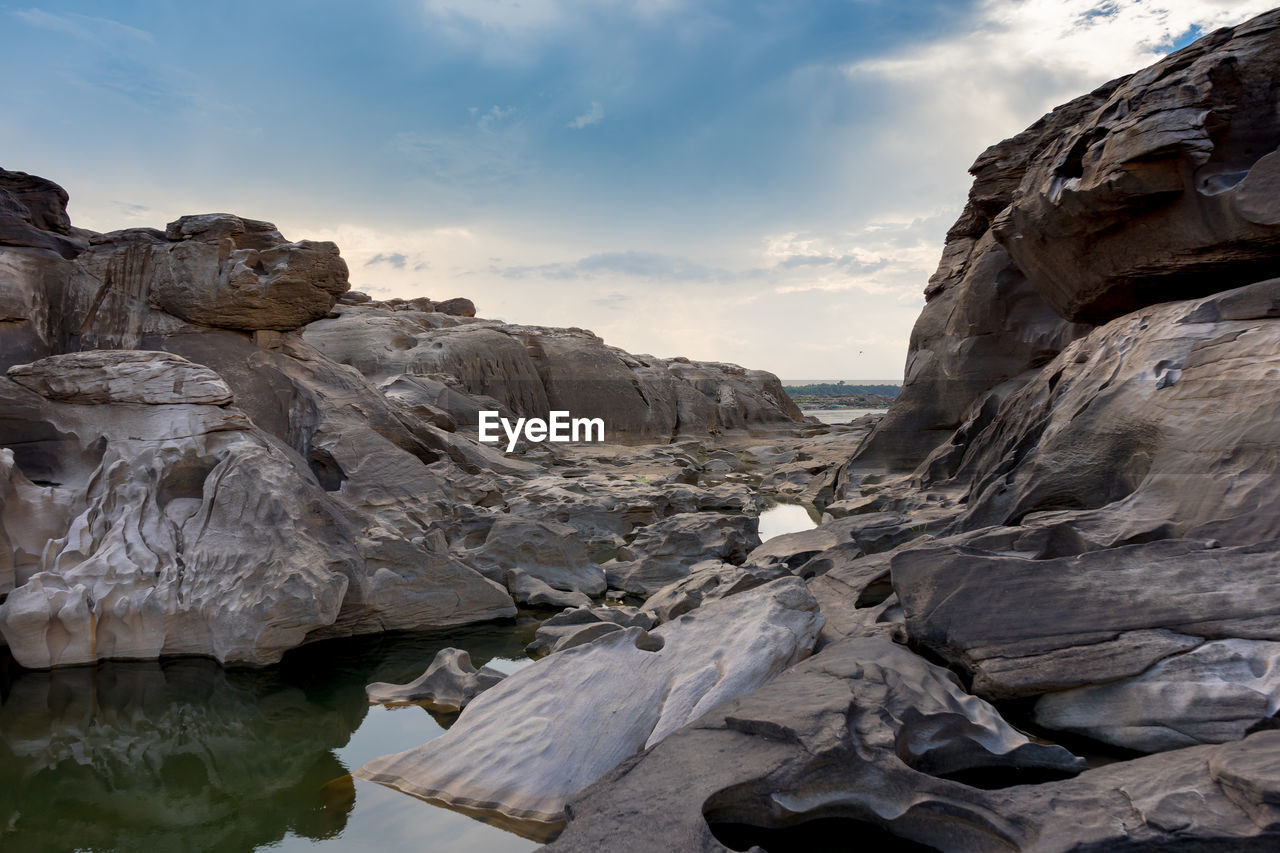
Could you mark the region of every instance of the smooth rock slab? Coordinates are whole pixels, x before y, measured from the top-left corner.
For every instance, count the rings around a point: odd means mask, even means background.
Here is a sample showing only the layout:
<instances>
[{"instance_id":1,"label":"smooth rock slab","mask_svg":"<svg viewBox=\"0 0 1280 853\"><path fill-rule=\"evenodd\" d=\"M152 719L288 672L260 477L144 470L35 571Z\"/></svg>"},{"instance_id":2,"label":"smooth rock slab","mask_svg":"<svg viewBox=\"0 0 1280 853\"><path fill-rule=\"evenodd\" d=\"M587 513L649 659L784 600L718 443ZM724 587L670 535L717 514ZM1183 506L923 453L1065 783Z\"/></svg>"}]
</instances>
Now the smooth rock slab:
<instances>
[{"instance_id":1,"label":"smooth rock slab","mask_svg":"<svg viewBox=\"0 0 1280 853\"><path fill-rule=\"evenodd\" d=\"M823 620L811 595L799 579L787 578L686 615L649 633L633 627L554 655L520 671L476 699L447 733L421 747L368 762L356 774L422 798L544 824L560 823L566 801L614 767L719 704L756 689L809 654Z\"/></svg>"},{"instance_id":2,"label":"smooth rock slab","mask_svg":"<svg viewBox=\"0 0 1280 853\"><path fill-rule=\"evenodd\" d=\"M1041 698L1034 709L1037 723L1051 729L1076 732L1115 745L1146 752L1155 752L1203 743L1222 743L1243 738L1250 728L1275 715L1280 706L1280 643L1234 639L1209 642L1189 652L1165 659L1142 675L1119 682L1050 694Z\"/></svg>"},{"instance_id":3,"label":"smooth rock slab","mask_svg":"<svg viewBox=\"0 0 1280 853\"><path fill-rule=\"evenodd\" d=\"M135 403L156 405L177 403L223 405L231 403L233 398L230 388L214 371L171 353L132 350L104 351L95 350L47 357L29 364L12 366L6 374L16 382L50 400L78 404Z\"/></svg>"},{"instance_id":4,"label":"smooth rock slab","mask_svg":"<svg viewBox=\"0 0 1280 853\"><path fill-rule=\"evenodd\" d=\"M421 704L433 711L454 712L464 707L478 695L501 681L506 675L487 666L477 670L472 663L468 651L452 648L440 650L423 675L408 684L377 682L365 686L370 704Z\"/></svg>"}]
</instances>

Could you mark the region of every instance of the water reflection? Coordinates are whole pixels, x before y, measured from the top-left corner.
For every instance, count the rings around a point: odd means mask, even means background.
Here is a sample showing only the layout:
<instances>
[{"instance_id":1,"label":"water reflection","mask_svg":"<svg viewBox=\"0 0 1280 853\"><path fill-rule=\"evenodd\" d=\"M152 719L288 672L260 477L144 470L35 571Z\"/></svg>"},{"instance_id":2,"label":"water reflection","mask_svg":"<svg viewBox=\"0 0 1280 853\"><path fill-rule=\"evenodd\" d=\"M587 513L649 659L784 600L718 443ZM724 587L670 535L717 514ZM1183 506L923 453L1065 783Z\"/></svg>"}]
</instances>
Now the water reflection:
<instances>
[{"instance_id":1,"label":"water reflection","mask_svg":"<svg viewBox=\"0 0 1280 853\"><path fill-rule=\"evenodd\" d=\"M354 839L378 849L399 849L404 845L474 851L531 850L537 845L456 814L350 779L349 769L380 754L406 749L437 736L452 719L432 717L416 706L392 711L368 707L363 686L370 681L406 681L420 674L439 649L452 644L469 650L478 666L492 658L520 659L537 623L527 620L522 624L453 631L449 636L394 635L319 644L287 655L281 665L264 670L226 670L208 659L178 658L157 662L115 662L43 672L21 671L9 660L0 661L0 848L19 850L249 850L261 847L351 846Z\"/></svg>"},{"instance_id":2,"label":"water reflection","mask_svg":"<svg viewBox=\"0 0 1280 853\"><path fill-rule=\"evenodd\" d=\"M820 518L815 510L803 504L778 502L762 511L759 518L759 536L763 542L780 535L808 530L816 527Z\"/></svg>"}]
</instances>

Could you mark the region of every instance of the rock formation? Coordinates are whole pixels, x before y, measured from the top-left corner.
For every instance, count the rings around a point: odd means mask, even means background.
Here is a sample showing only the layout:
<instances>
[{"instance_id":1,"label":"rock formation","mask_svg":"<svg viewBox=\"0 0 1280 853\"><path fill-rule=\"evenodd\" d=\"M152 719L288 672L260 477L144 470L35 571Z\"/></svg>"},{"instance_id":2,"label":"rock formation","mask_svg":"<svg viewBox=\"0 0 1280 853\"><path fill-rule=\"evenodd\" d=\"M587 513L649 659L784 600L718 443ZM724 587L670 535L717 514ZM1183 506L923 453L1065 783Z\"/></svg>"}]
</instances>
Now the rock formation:
<instances>
[{"instance_id":1,"label":"rock formation","mask_svg":"<svg viewBox=\"0 0 1280 853\"><path fill-rule=\"evenodd\" d=\"M621 547L636 525L659 519L646 508L678 501L684 509L748 507L750 500L690 484L680 496L656 487L635 502L596 494L598 511L575 527L545 516L545 501L520 487L545 475L545 468L458 433L482 409L545 415L549 408L578 409L597 393L619 412L613 440L697 434L728 427L787 427L800 417L774 376L725 365L698 365L629 356L582 330L534 329L477 319L470 300L376 302L349 291L346 266L333 243L287 240L272 224L222 213L183 217L162 230L137 229L101 234L73 229L66 214L67 193L46 179L0 170L0 402L0 634L19 664L34 667L189 653L236 663L268 664L304 641L386 630L436 629L513 616L518 602L544 607L588 603L605 592L605 573L588 558L587 547Z\"/></svg>"},{"instance_id":2,"label":"rock formation","mask_svg":"<svg viewBox=\"0 0 1280 853\"><path fill-rule=\"evenodd\" d=\"M650 747L720 703L752 691L809 654L823 620L812 597L799 579L789 578L707 606L647 633L636 626L605 634L593 642L554 654L512 675L474 700L448 733L414 750L373 760L356 774L423 798L521 820L554 825L561 821L566 800L639 750Z\"/></svg>"},{"instance_id":3,"label":"rock formation","mask_svg":"<svg viewBox=\"0 0 1280 853\"><path fill-rule=\"evenodd\" d=\"M1280 145L1275 79L1280 62L1280 11L1204 37L1149 68L1068 103L977 158L968 206L952 229L913 335L902 394L860 448L835 472L816 472L806 492L827 509L821 528L766 542L742 567L784 569L805 577L827 620L813 657L756 692L721 706L620 767L567 805L567 828L550 850L588 850L639 827L673 851L822 846L855 835L903 850L1267 849L1280 843L1280 761L1276 559L1280 558L1276 373L1280 365L1280 237L1272 172ZM1005 718L1109 761L1091 768L995 746ZM936 765L903 740L914 725L931 733ZM934 701L949 693L968 722L943 722Z\"/></svg>"}]
</instances>

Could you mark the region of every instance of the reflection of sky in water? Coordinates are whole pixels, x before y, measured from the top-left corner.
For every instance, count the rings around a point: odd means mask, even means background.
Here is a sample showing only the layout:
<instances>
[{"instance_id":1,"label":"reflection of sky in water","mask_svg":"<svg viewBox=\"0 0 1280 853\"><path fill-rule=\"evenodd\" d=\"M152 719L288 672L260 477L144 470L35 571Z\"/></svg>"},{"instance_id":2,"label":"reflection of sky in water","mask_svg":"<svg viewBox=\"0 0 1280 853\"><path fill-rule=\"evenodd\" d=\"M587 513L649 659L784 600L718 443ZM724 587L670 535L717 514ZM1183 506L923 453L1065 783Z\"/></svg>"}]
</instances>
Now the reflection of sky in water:
<instances>
[{"instance_id":1,"label":"reflection of sky in water","mask_svg":"<svg viewBox=\"0 0 1280 853\"><path fill-rule=\"evenodd\" d=\"M802 410L802 414L815 417L823 424L844 424L868 414L878 414L883 415L886 409L862 408L844 408L842 409L811 409Z\"/></svg>"},{"instance_id":2,"label":"reflection of sky in water","mask_svg":"<svg viewBox=\"0 0 1280 853\"><path fill-rule=\"evenodd\" d=\"M536 624L526 619L519 624L458 629L446 637L388 635L316 644L289 654L281 665L261 670L224 669L206 658L178 658L157 662L117 662L43 672L20 672L10 659L0 659L0 849L220 850L415 849L477 853L534 850L538 843L346 774L376 756L412 748L442 733L450 717L435 717L416 705L392 709L368 706L363 686L370 681L405 682L420 675L439 649L452 645L470 651L476 666L488 663L508 673L530 663L522 654Z\"/></svg>"},{"instance_id":3,"label":"reflection of sky in water","mask_svg":"<svg viewBox=\"0 0 1280 853\"><path fill-rule=\"evenodd\" d=\"M762 542L780 535L811 529L817 525L806 507L796 504L779 503L762 511L759 520L759 534Z\"/></svg>"}]
</instances>

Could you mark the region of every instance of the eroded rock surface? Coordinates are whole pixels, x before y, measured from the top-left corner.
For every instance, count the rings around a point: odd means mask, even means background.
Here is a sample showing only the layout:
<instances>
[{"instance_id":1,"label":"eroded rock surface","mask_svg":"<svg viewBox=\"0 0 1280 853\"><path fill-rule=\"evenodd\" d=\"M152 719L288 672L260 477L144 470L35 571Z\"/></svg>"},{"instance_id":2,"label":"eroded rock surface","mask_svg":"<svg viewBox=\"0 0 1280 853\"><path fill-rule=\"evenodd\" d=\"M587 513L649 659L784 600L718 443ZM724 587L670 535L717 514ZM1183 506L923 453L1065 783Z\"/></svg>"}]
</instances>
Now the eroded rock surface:
<instances>
[{"instance_id":1,"label":"eroded rock surface","mask_svg":"<svg viewBox=\"0 0 1280 853\"><path fill-rule=\"evenodd\" d=\"M808 654L823 621L812 598L798 579L785 579L696 610L649 633L634 627L608 634L587 644L556 653L514 674L476 699L447 733L418 748L369 762L356 773L419 797L544 824L559 824L566 801L625 759L661 740L718 704L756 689Z\"/></svg>"},{"instance_id":2,"label":"eroded rock surface","mask_svg":"<svg viewBox=\"0 0 1280 853\"><path fill-rule=\"evenodd\" d=\"M494 686L506 677L504 673L486 666L476 670L467 651L453 648L441 649L421 677L406 684L375 682L367 685L366 692L371 704L420 704L432 710L442 712L457 712L482 692Z\"/></svg>"}]
</instances>

